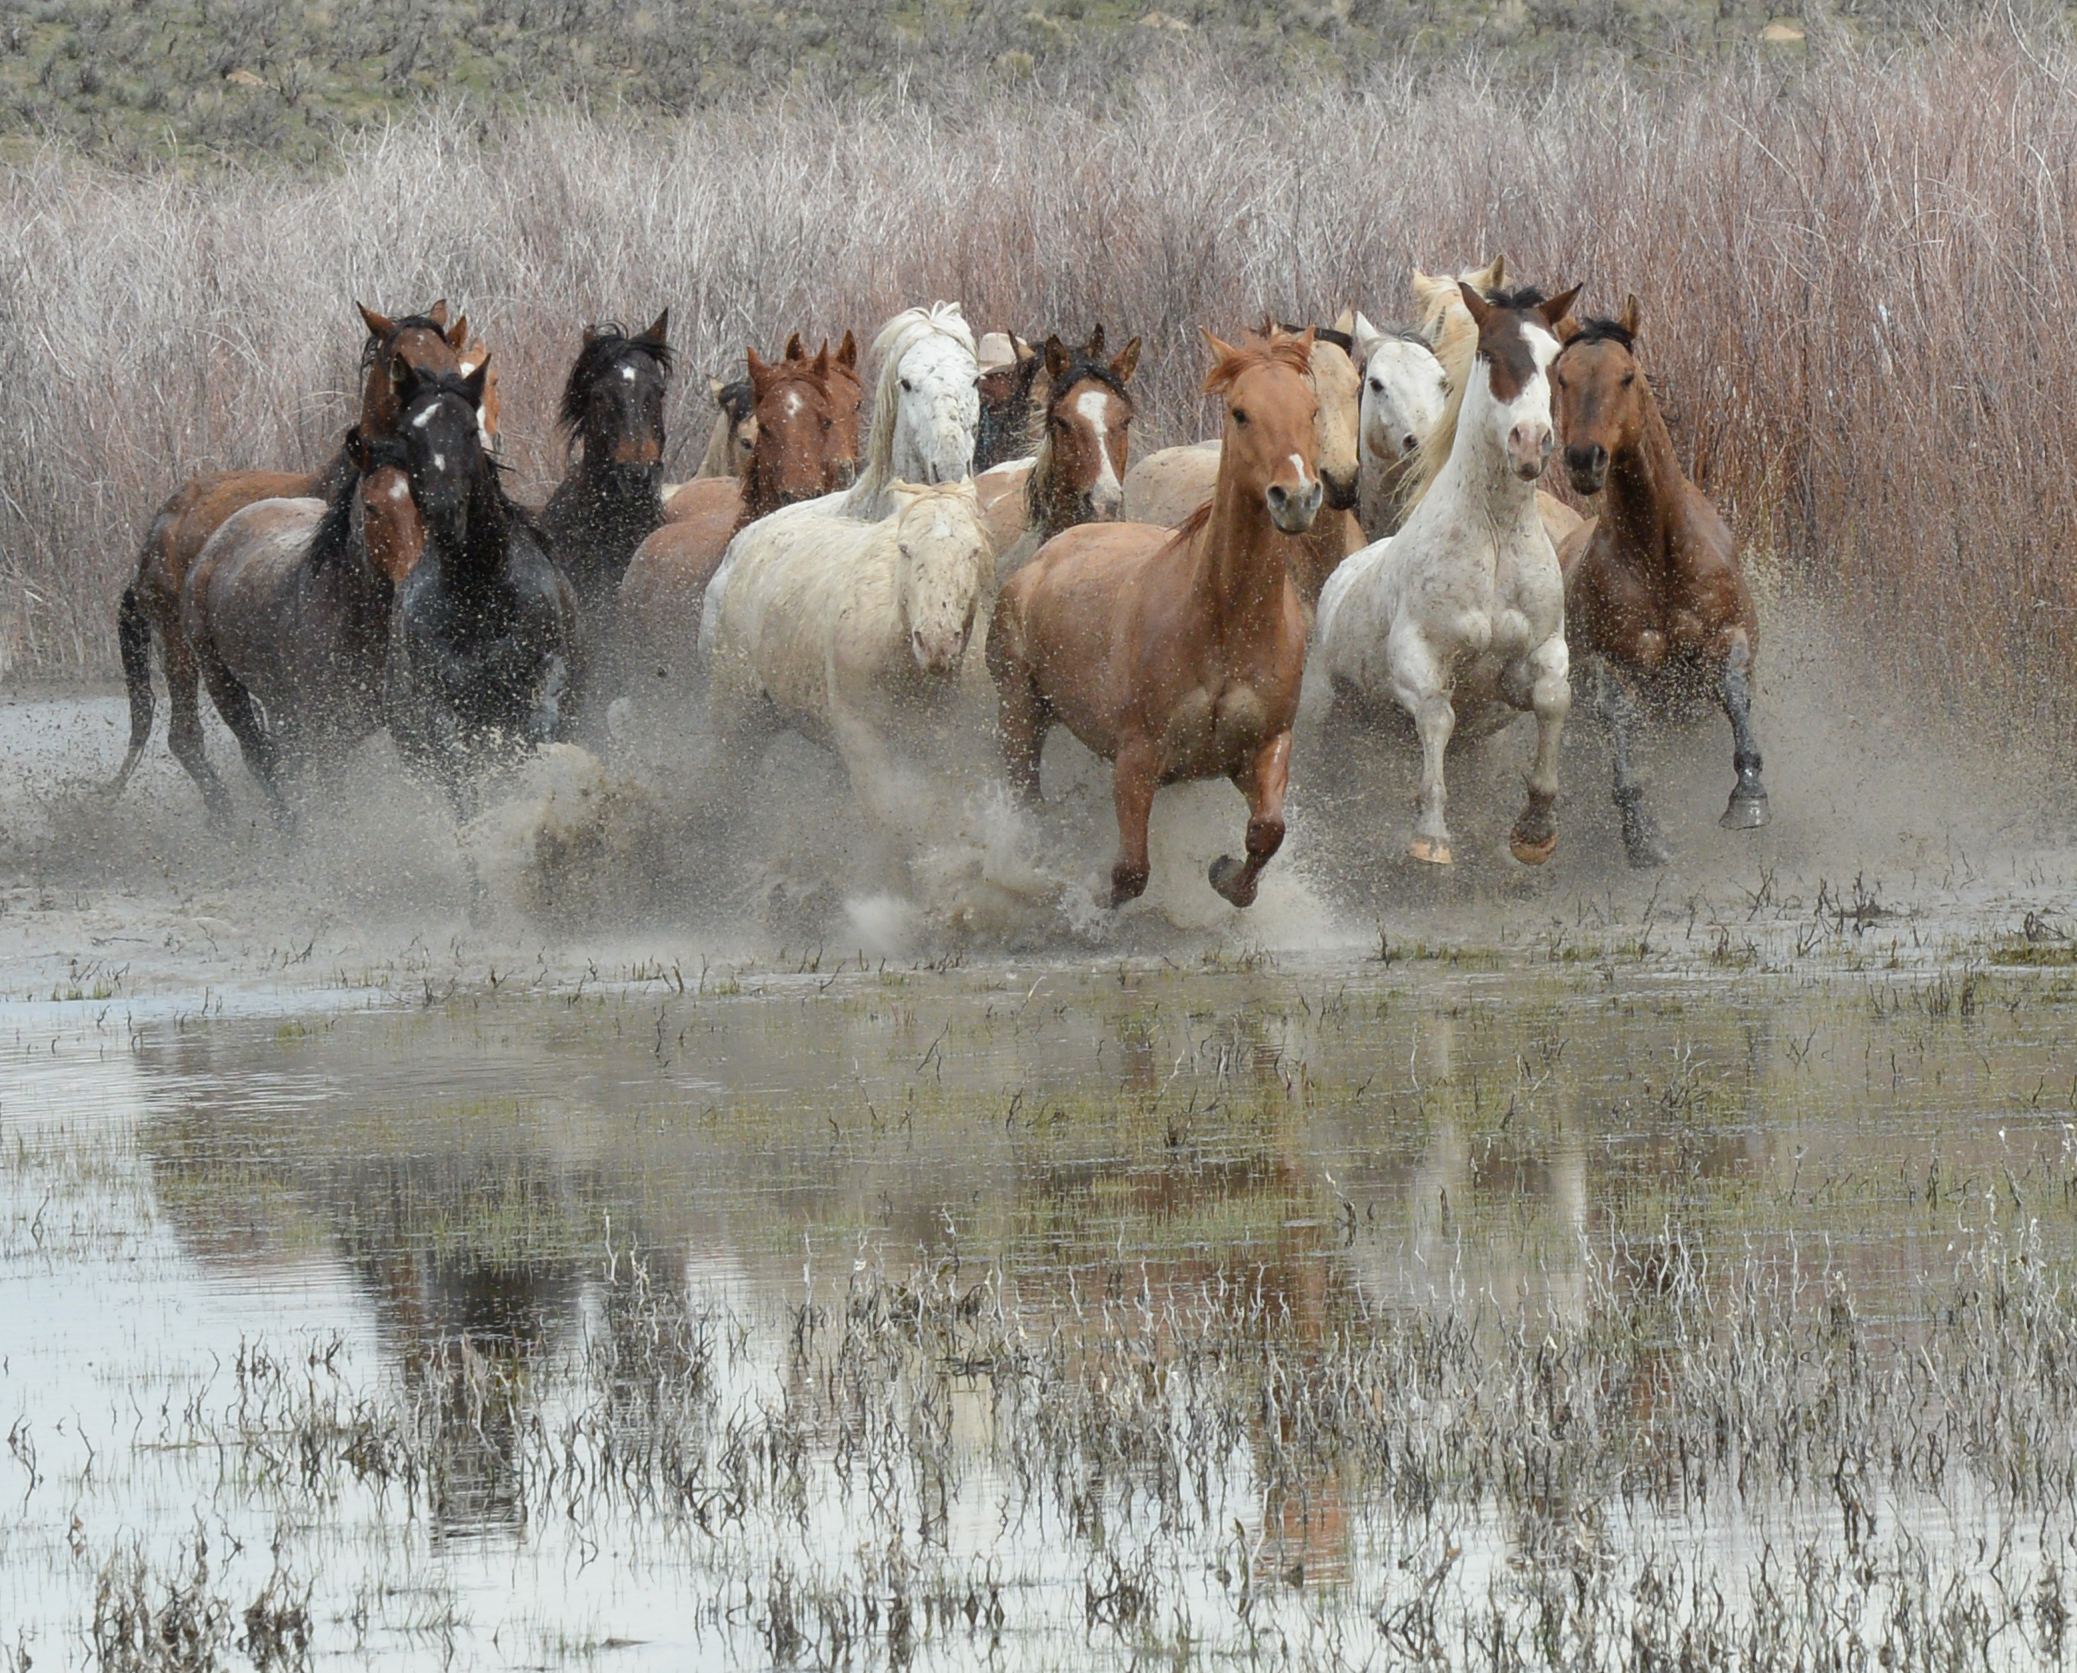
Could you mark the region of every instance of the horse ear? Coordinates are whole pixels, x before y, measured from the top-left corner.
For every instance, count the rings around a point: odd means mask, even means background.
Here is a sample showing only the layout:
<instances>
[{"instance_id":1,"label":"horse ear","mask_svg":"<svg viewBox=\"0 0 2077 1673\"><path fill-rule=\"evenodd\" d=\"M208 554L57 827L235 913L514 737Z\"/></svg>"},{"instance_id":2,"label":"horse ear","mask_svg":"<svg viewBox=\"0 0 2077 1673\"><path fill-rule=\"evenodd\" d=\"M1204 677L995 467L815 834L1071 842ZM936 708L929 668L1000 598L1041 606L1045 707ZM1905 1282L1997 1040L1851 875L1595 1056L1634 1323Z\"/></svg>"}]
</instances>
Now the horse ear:
<instances>
[{"instance_id":1,"label":"horse ear","mask_svg":"<svg viewBox=\"0 0 2077 1673\"><path fill-rule=\"evenodd\" d=\"M854 333L848 328L836 356L836 363L848 369L856 367L858 356L858 349Z\"/></svg>"},{"instance_id":2,"label":"horse ear","mask_svg":"<svg viewBox=\"0 0 2077 1673\"><path fill-rule=\"evenodd\" d=\"M1417 305L1425 312L1444 288L1443 282L1417 268L1411 274L1411 285Z\"/></svg>"},{"instance_id":3,"label":"horse ear","mask_svg":"<svg viewBox=\"0 0 2077 1673\"><path fill-rule=\"evenodd\" d=\"M745 357L748 376L754 390L760 390L770 374L770 366L759 357L754 346L747 346Z\"/></svg>"},{"instance_id":4,"label":"horse ear","mask_svg":"<svg viewBox=\"0 0 2077 1673\"><path fill-rule=\"evenodd\" d=\"M1357 316L1353 307L1345 307L1333 322L1332 329L1344 335L1353 338Z\"/></svg>"},{"instance_id":5,"label":"horse ear","mask_svg":"<svg viewBox=\"0 0 2077 1673\"><path fill-rule=\"evenodd\" d=\"M1618 322L1633 338L1641 332L1641 305L1635 292L1627 293L1622 313Z\"/></svg>"},{"instance_id":6,"label":"horse ear","mask_svg":"<svg viewBox=\"0 0 2077 1673\"><path fill-rule=\"evenodd\" d=\"M1505 283L1506 273L1506 264L1504 254L1497 254L1485 268L1474 274L1472 282L1482 291L1488 291L1499 287Z\"/></svg>"},{"instance_id":7,"label":"horse ear","mask_svg":"<svg viewBox=\"0 0 2077 1673\"><path fill-rule=\"evenodd\" d=\"M467 316L464 314L457 317L451 327L447 328L444 334L449 346L458 352L464 348L468 341L469 322Z\"/></svg>"},{"instance_id":8,"label":"horse ear","mask_svg":"<svg viewBox=\"0 0 2077 1673\"><path fill-rule=\"evenodd\" d=\"M1014 360L1019 364L1030 362L1037 358L1039 351L1027 340L1013 332L1009 334Z\"/></svg>"},{"instance_id":9,"label":"horse ear","mask_svg":"<svg viewBox=\"0 0 2077 1673\"><path fill-rule=\"evenodd\" d=\"M1366 365L1383 337L1360 310L1353 312L1350 335L1355 348L1359 369Z\"/></svg>"},{"instance_id":10,"label":"horse ear","mask_svg":"<svg viewBox=\"0 0 2077 1673\"><path fill-rule=\"evenodd\" d=\"M1044 345L1044 358L1047 375L1057 384L1064 376L1072 362L1072 357L1057 335L1053 334L1048 337Z\"/></svg>"},{"instance_id":11,"label":"horse ear","mask_svg":"<svg viewBox=\"0 0 2077 1673\"><path fill-rule=\"evenodd\" d=\"M829 346L825 338L819 349L818 353L811 365L811 373L819 381L826 382L829 369L830 355Z\"/></svg>"},{"instance_id":12,"label":"horse ear","mask_svg":"<svg viewBox=\"0 0 2077 1673\"><path fill-rule=\"evenodd\" d=\"M1112 361L1111 370L1120 382L1129 382L1135 371L1140 357L1141 340L1135 335Z\"/></svg>"},{"instance_id":13,"label":"horse ear","mask_svg":"<svg viewBox=\"0 0 2077 1673\"><path fill-rule=\"evenodd\" d=\"M582 330L582 341L587 346L597 340L598 332L595 326L588 324Z\"/></svg>"},{"instance_id":14,"label":"horse ear","mask_svg":"<svg viewBox=\"0 0 2077 1673\"><path fill-rule=\"evenodd\" d=\"M718 405L722 402L725 386L722 380L710 375L707 379L711 396Z\"/></svg>"},{"instance_id":15,"label":"horse ear","mask_svg":"<svg viewBox=\"0 0 2077 1673\"><path fill-rule=\"evenodd\" d=\"M1228 364L1239 353L1233 346L1219 338L1207 328L1200 327L1200 333L1212 355L1212 363L1202 387L1208 393L1222 388L1229 381Z\"/></svg>"},{"instance_id":16,"label":"horse ear","mask_svg":"<svg viewBox=\"0 0 2077 1673\"><path fill-rule=\"evenodd\" d=\"M1493 309L1482 294L1469 283L1460 281L1458 287L1460 297L1475 323L1482 329Z\"/></svg>"},{"instance_id":17,"label":"horse ear","mask_svg":"<svg viewBox=\"0 0 2077 1673\"><path fill-rule=\"evenodd\" d=\"M1100 360L1104 354L1105 342L1104 326L1099 322L1094 327L1085 352L1090 360Z\"/></svg>"},{"instance_id":18,"label":"horse ear","mask_svg":"<svg viewBox=\"0 0 2077 1673\"><path fill-rule=\"evenodd\" d=\"M488 354L464 379L464 388L473 409L480 411L483 404L490 374Z\"/></svg>"},{"instance_id":19,"label":"horse ear","mask_svg":"<svg viewBox=\"0 0 2077 1673\"><path fill-rule=\"evenodd\" d=\"M448 323L448 306L447 301L444 297L437 300L428 308L426 315L436 327L444 332Z\"/></svg>"},{"instance_id":20,"label":"horse ear","mask_svg":"<svg viewBox=\"0 0 2077 1673\"><path fill-rule=\"evenodd\" d=\"M800 333L796 330L789 338L784 350L784 359L788 361L798 361L806 359L803 341Z\"/></svg>"},{"instance_id":21,"label":"horse ear","mask_svg":"<svg viewBox=\"0 0 2077 1673\"><path fill-rule=\"evenodd\" d=\"M1583 328L1577 320L1569 315L1557 323L1553 329L1561 345L1568 345L1583 333Z\"/></svg>"},{"instance_id":22,"label":"horse ear","mask_svg":"<svg viewBox=\"0 0 2077 1673\"><path fill-rule=\"evenodd\" d=\"M385 339L393 335L396 329L395 322L387 317L375 312L362 304L356 303L369 335L377 339Z\"/></svg>"},{"instance_id":23,"label":"horse ear","mask_svg":"<svg viewBox=\"0 0 2077 1673\"><path fill-rule=\"evenodd\" d=\"M642 334L644 340L660 345L667 344L670 309L666 306Z\"/></svg>"},{"instance_id":24,"label":"horse ear","mask_svg":"<svg viewBox=\"0 0 2077 1673\"><path fill-rule=\"evenodd\" d=\"M1570 289L1538 306L1538 312L1547 326L1555 329L1558 323L1569 316L1573 304L1583 286L1575 285Z\"/></svg>"},{"instance_id":25,"label":"horse ear","mask_svg":"<svg viewBox=\"0 0 2077 1673\"><path fill-rule=\"evenodd\" d=\"M356 425L347 430L344 440L345 451L357 471L364 474L369 470L370 453L360 428Z\"/></svg>"}]
</instances>

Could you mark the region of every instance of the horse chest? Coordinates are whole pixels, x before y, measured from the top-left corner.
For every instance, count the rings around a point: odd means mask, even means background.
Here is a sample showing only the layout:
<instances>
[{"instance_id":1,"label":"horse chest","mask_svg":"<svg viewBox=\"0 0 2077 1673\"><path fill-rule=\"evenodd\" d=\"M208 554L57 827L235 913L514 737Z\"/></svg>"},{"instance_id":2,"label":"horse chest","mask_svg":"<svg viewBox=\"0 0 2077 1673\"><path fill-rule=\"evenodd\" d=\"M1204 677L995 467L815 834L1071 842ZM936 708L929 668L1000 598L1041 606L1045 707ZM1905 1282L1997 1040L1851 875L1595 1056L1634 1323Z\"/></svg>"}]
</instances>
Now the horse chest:
<instances>
[{"instance_id":1,"label":"horse chest","mask_svg":"<svg viewBox=\"0 0 2077 1673\"><path fill-rule=\"evenodd\" d=\"M1252 685L1235 683L1214 689L1201 685L1187 693L1172 709L1163 732L1163 751L1168 772L1173 775L1222 774L1257 751L1269 733L1270 706Z\"/></svg>"}]
</instances>

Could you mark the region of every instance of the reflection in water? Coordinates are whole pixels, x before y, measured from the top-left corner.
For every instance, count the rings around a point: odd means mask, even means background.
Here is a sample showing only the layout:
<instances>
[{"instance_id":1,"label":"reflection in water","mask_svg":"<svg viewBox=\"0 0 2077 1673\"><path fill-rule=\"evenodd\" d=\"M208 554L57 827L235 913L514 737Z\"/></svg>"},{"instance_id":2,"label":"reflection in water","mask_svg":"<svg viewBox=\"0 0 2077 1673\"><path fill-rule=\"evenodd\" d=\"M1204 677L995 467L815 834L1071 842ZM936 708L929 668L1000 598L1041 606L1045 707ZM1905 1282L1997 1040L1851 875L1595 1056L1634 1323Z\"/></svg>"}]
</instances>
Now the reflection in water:
<instances>
[{"instance_id":1,"label":"reflection in water","mask_svg":"<svg viewBox=\"0 0 2077 1673\"><path fill-rule=\"evenodd\" d=\"M997 1631L1011 1553L1033 1608L1151 1643L1151 1597L1230 1620L1253 1586L1364 1603L1379 1574L1455 1562L1474 1591L1520 1569L1612 1573L1634 1491L1678 1501L1686 1477L1637 1438L1690 1420L1696 1327L1789 1272L1879 1328L1953 1261L1955 1228L1999 1228L2024 1201L2042 1258L2065 1262L2073 1245L2067 1117L2032 1113L2024 1094L2069 1080L2036 992L1965 1018L1837 987L1728 990L1672 979L1613 998L1590 972L1429 973L1415 968L1296 983L1268 972L859 979L715 999L654 990L526 1001L481 994L422 1011L190 1028L144 1037L130 1063L145 1104L133 1141L186 1270L262 1299L328 1269L352 1284L382 1360L383 1390L340 1404L341 1466L385 1446L421 1467L428 1532L550 1544L579 1491L627 1493L613 1538L644 1544L648 1519L698 1529L713 1585L740 1585L755 1607L703 1629L806 1652L811 1580L826 1636L917 1609L928 1572L961 1632ZM1633 1475L1582 1468L1567 1425L1592 1412ZM1496 1458L1552 1460L1495 1485L1468 1474L1472 1429ZM1491 1411L1461 1404L1496 1366L1521 1379ZM1607 1385L1569 1390L1577 1353L1600 1341Z\"/></svg>"}]
</instances>

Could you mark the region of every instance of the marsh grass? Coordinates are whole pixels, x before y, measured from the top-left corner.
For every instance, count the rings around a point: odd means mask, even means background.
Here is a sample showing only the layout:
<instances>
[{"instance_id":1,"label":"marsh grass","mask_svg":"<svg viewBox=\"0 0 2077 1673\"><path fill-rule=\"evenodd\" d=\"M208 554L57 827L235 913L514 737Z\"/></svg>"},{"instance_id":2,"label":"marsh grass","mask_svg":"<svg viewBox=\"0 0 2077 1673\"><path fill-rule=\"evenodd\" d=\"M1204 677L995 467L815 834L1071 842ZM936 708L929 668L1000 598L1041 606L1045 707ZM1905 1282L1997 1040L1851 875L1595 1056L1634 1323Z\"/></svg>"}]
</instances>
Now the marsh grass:
<instances>
[{"instance_id":1,"label":"marsh grass","mask_svg":"<svg viewBox=\"0 0 2077 1673\"><path fill-rule=\"evenodd\" d=\"M639 130L571 113L476 122L430 114L343 144L325 174L122 172L52 148L1 175L0 620L21 669L104 674L113 667L113 605L152 507L189 472L222 466L311 464L329 452L350 417L355 296L400 309L445 295L468 309L498 356L516 485L538 499L562 469L547 415L583 322L670 307L687 366L672 406L673 472L688 469L706 433L703 371L726 371L747 343L873 327L898 307L949 295L980 325L1143 335L1141 448L1200 433L1198 326L1231 331L1264 314L1324 318L1352 300L1383 320L1404 312L1406 273L1505 252L1519 275L1554 286L1583 280L1590 311L1644 299L1646 356L1690 468L1729 513L1770 585L1844 606L1866 657L1913 701L2065 741L2077 601L2063 557L2077 532L2077 464L2039 438L2077 376L2067 264L2077 153L2067 42L1999 25L1878 57L1844 45L1678 70L1577 66L1532 95L1472 67L1260 86L1188 54L1104 97L952 83L879 100L803 95Z\"/></svg>"}]
</instances>

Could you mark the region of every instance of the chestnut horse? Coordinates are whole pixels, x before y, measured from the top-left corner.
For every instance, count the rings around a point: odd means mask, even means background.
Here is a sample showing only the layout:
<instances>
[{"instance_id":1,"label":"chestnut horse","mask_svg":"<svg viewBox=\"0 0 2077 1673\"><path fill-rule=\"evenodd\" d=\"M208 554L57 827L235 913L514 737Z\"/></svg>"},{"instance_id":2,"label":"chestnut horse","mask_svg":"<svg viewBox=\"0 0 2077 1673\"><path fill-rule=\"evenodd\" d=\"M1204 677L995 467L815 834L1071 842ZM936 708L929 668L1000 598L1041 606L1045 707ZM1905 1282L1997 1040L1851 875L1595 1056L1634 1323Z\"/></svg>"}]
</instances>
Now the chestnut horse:
<instances>
[{"instance_id":1,"label":"chestnut horse","mask_svg":"<svg viewBox=\"0 0 2077 1673\"><path fill-rule=\"evenodd\" d=\"M744 478L698 479L680 491L680 503L691 498L692 508L655 531L638 548L620 585L619 616L630 669L664 679L689 675L695 664L698 627L706 588L737 530L781 507L835 492L842 461L856 459L856 405L848 433L836 422L836 370L826 343L812 362L796 354L797 338L786 359L768 364L751 348L745 354L754 396L755 449Z\"/></svg>"},{"instance_id":2,"label":"chestnut horse","mask_svg":"<svg viewBox=\"0 0 2077 1673\"><path fill-rule=\"evenodd\" d=\"M1614 792L1628 861L1639 868L1663 864L1670 852L1643 798L1630 756L1640 694L1654 709L1671 710L1708 694L1723 708L1732 729L1736 780L1720 822L1724 829L1754 829L1770 822L1761 755L1750 721L1751 681L1757 646L1757 618L1732 534L1710 501L1684 474L1636 348L1641 309L1631 294L1619 319L1592 319L1567 331L1553 375L1566 470L1577 492L1603 495L1600 515L1562 546L1568 638L1575 656L1591 663L1593 710L1611 736Z\"/></svg>"},{"instance_id":3,"label":"chestnut horse","mask_svg":"<svg viewBox=\"0 0 2077 1673\"><path fill-rule=\"evenodd\" d=\"M1048 539L1079 523L1116 521L1121 516L1130 427L1137 411L1128 387L1139 361L1140 341L1136 337L1106 362L1103 326L1098 324L1084 347L1070 348L1051 335L1039 356L1047 377L1044 402L1037 416L1036 452L1032 457L999 464L977 476L975 484L1004 575L1020 566Z\"/></svg>"},{"instance_id":4,"label":"chestnut horse","mask_svg":"<svg viewBox=\"0 0 2077 1673\"><path fill-rule=\"evenodd\" d=\"M709 386L719 410L703 461L693 480L740 476L748 470L756 438L755 399L748 377L725 384L710 377ZM854 334L848 330L832 358L832 385L833 413L839 434L851 438L852 446L836 463L837 488L848 488L856 477L857 414L863 399L863 388L856 371L858 351ZM689 484L670 484L666 489L666 519L680 515L674 495ZM806 359L800 334L795 332L784 351L788 359Z\"/></svg>"},{"instance_id":5,"label":"chestnut horse","mask_svg":"<svg viewBox=\"0 0 2077 1673\"><path fill-rule=\"evenodd\" d=\"M608 636L620 581L637 546L664 522L660 480L665 443L664 408L673 361L668 342L668 308L642 332L633 336L617 325L588 326L564 387L559 414L560 425L579 456L538 517L554 558L574 585L582 608L600 636Z\"/></svg>"},{"instance_id":6,"label":"chestnut horse","mask_svg":"<svg viewBox=\"0 0 2077 1673\"><path fill-rule=\"evenodd\" d=\"M181 622L186 577L207 541L234 512L263 499L308 497L331 503L344 488L358 483L359 472L344 447L315 473L219 472L192 478L161 506L147 530L133 580L123 594L118 613L118 638L129 701L131 732L126 758L106 790L111 798L120 795L141 759L155 716L150 664L152 634L158 635L168 688L170 751L197 784L213 823L228 821L229 796L207 758L198 705L198 667ZM358 434L372 444L394 435L396 418L392 370L398 363L438 370L483 363L487 351L469 341L466 315L450 323L444 299L424 312L394 320L360 306L368 335L362 353L363 382ZM391 563L407 571L420 538L407 504L390 520ZM399 475L374 486L379 497L403 481ZM493 423L490 395L486 395L485 423Z\"/></svg>"},{"instance_id":7,"label":"chestnut horse","mask_svg":"<svg viewBox=\"0 0 2077 1673\"><path fill-rule=\"evenodd\" d=\"M1187 779L1228 777L1250 803L1244 861L1223 855L1209 868L1212 887L1237 907L1253 903L1261 872L1284 840L1283 803L1310 622L1289 570L1291 554L1322 508L1311 330L1296 336L1273 332L1234 348L1205 333L1214 358L1203 388L1225 397L1226 421L1214 497L1178 531L1132 524L1083 525L1056 537L1005 584L986 650L1000 696L1000 728L1008 775L1027 802L1037 802L1043 739L1056 720L1112 765L1120 847L1111 871L1111 906L1142 894L1149 878L1148 821L1158 787Z\"/></svg>"}]
</instances>

